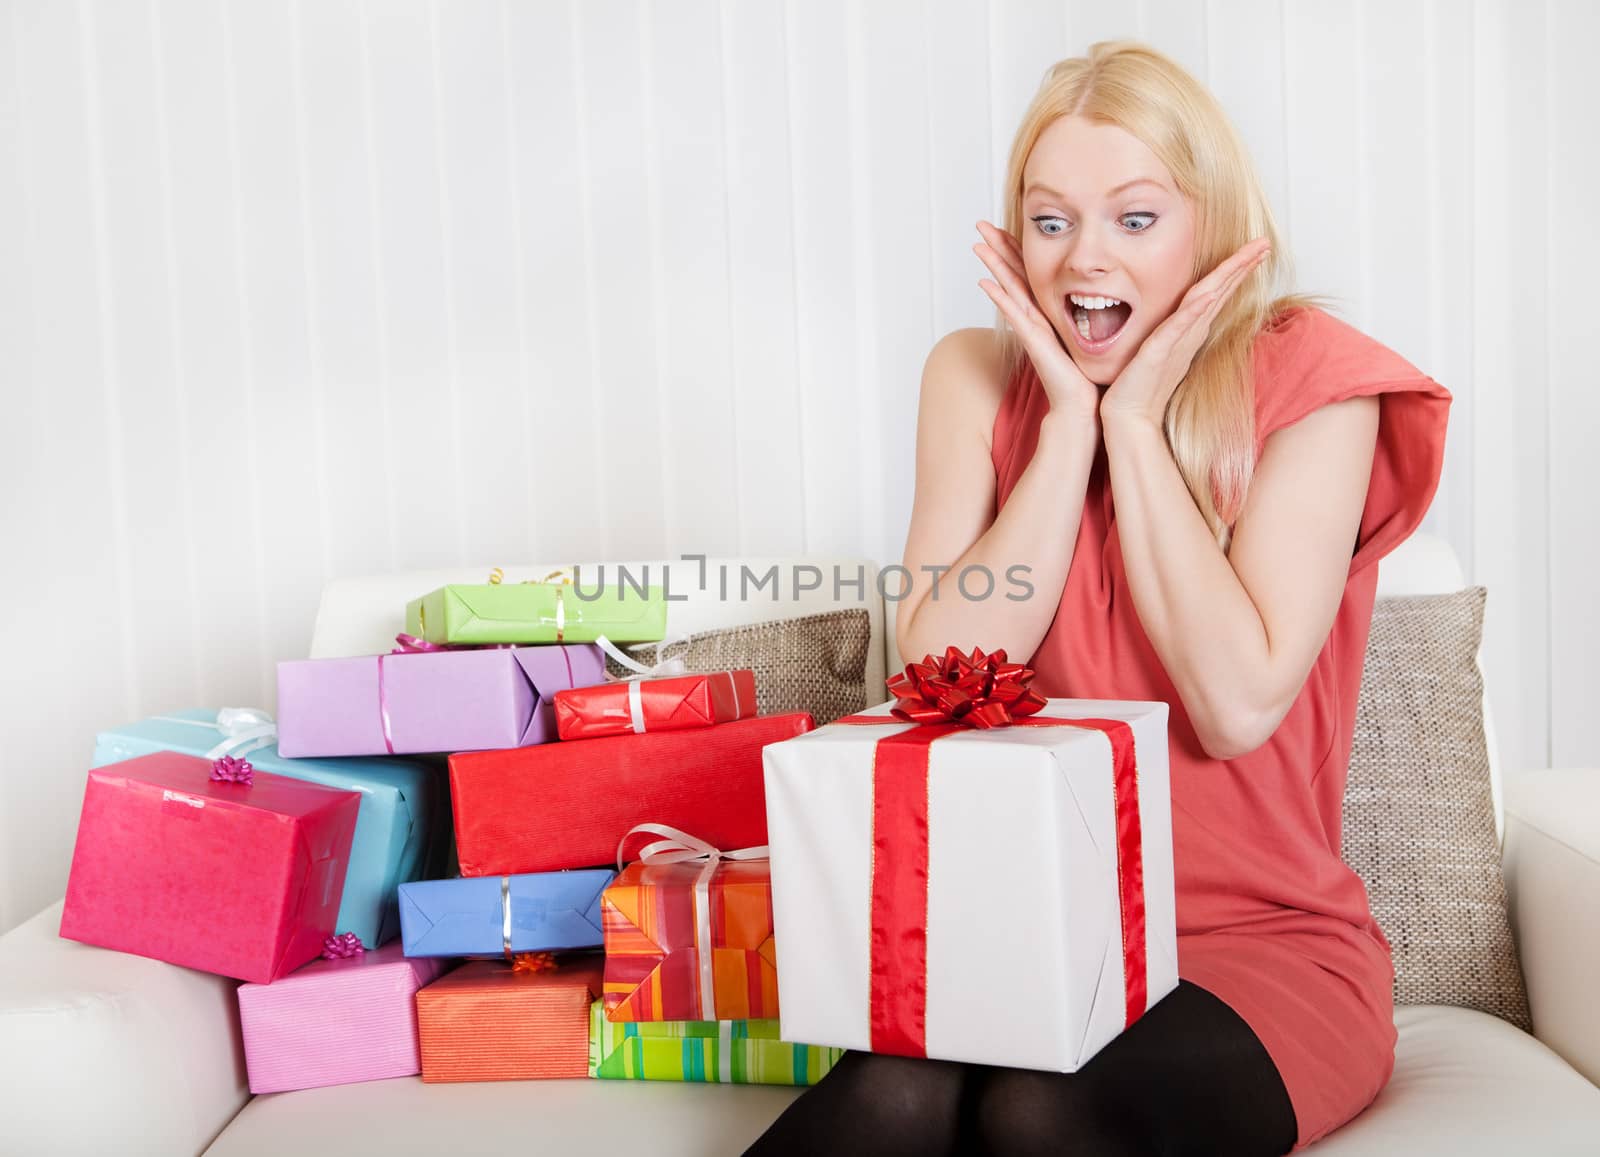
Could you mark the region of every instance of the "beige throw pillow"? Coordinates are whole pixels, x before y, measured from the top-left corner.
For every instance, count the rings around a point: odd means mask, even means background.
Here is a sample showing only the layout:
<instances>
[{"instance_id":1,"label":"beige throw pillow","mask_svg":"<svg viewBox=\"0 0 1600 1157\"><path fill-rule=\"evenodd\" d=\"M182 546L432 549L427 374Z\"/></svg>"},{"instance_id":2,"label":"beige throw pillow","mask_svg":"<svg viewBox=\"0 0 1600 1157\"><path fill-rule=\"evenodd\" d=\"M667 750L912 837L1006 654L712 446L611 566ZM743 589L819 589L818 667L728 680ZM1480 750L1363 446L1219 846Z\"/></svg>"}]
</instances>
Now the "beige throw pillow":
<instances>
[{"instance_id":1,"label":"beige throw pillow","mask_svg":"<svg viewBox=\"0 0 1600 1157\"><path fill-rule=\"evenodd\" d=\"M818 726L867 707L866 670L871 634L867 609L858 607L707 631L665 647L654 644L634 644L622 648L645 666L682 656L690 673L749 668L754 672L760 715L808 710ZM607 657L607 672L622 678L632 673Z\"/></svg>"},{"instance_id":2,"label":"beige throw pillow","mask_svg":"<svg viewBox=\"0 0 1600 1157\"><path fill-rule=\"evenodd\" d=\"M1447 594L1378 598L1365 657L1344 805L1343 857L1366 882L1372 911L1393 949L1396 1004L1445 1004L1482 1010L1531 1031L1527 994L1511 934L1494 814L1482 713L1482 681L1476 663L1487 591L1481 586Z\"/></svg>"}]
</instances>

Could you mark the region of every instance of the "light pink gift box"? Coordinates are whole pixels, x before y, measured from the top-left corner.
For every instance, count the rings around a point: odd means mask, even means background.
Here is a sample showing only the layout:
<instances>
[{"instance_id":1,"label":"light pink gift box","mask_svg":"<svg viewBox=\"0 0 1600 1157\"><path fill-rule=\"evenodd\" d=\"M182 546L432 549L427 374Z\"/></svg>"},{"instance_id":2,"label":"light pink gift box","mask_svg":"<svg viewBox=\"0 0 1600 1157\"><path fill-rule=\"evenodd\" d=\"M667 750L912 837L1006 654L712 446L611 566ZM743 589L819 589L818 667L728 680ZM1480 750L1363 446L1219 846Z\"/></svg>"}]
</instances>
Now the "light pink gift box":
<instances>
[{"instance_id":1,"label":"light pink gift box","mask_svg":"<svg viewBox=\"0 0 1600 1157\"><path fill-rule=\"evenodd\" d=\"M446 971L450 961L434 958L406 958L399 940L350 958L316 960L272 984L241 984L238 996L250 1091L259 1094L416 1075L420 1070L414 993Z\"/></svg>"}]
</instances>

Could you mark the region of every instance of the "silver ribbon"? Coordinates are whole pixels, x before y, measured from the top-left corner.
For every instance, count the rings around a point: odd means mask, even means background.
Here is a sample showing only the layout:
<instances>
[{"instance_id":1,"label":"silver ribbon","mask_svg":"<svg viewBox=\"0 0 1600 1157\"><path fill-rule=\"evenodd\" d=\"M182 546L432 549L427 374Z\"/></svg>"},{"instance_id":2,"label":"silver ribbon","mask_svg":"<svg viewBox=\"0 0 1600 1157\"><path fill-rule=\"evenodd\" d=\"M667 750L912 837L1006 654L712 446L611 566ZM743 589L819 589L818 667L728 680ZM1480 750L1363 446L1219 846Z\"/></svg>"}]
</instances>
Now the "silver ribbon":
<instances>
[{"instance_id":1,"label":"silver ribbon","mask_svg":"<svg viewBox=\"0 0 1600 1157\"><path fill-rule=\"evenodd\" d=\"M501 878L501 907L503 948L505 959L509 962L514 962L514 954L512 948L512 920L510 898L510 876L506 875Z\"/></svg>"},{"instance_id":2,"label":"silver ribbon","mask_svg":"<svg viewBox=\"0 0 1600 1157\"><path fill-rule=\"evenodd\" d=\"M723 851L700 839L668 825L644 823L634 826L618 843L618 870L624 869L623 851L628 838L639 831L664 837L645 846L639 853L639 860L645 863L681 863L706 860L694 883L694 920L699 970L700 1020L717 1020L712 956L709 884L721 860L765 859L769 857L769 844Z\"/></svg>"},{"instance_id":3,"label":"silver ribbon","mask_svg":"<svg viewBox=\"0 0 1600 1157\"><path fill-rule=\"evenodd\" d=\"M239 758L277 742L277 729L273 716L263 709L253 708L225 707L218 711L215 720L200 720L171 716L157 716L154 720L196 727L207 728L223 736L222 740L207 751L203 757L214 760L228 754Z\"/></svg>"}]
</instances>

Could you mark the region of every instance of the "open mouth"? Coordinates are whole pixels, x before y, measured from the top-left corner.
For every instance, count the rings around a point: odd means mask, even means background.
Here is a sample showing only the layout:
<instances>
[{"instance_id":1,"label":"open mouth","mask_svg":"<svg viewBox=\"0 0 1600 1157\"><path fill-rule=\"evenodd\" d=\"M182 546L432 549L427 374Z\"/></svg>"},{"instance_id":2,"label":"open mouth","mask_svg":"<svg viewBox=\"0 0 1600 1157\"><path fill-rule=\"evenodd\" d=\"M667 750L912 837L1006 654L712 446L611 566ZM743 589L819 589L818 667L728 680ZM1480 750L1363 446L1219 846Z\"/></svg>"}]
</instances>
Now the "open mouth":
<instances>
[{"instance_id":1,"label":"open mouth","mask_svg":"<svg viewBox=\"0 0 1600 1157\"><path fill-rule=\"evenodd\" d=\"M1084 348L1092 352L1108 347L1121 332L1131 317L1132 309L1126 303L1112 297L1070 294L1068 298L1076 334Z\"/></svg>"}]
</instances>

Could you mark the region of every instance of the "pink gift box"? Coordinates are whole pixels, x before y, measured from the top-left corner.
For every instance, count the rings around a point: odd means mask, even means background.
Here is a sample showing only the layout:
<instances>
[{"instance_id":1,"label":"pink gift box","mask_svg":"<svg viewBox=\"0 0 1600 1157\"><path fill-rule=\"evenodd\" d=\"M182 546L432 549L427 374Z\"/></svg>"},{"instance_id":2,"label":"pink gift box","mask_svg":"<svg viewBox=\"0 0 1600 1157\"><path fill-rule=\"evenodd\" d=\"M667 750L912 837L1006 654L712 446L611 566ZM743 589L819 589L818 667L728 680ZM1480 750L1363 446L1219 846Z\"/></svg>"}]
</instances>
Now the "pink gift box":
<instances>
[{"instance_id":1,"label":"pink gift box","mask_svg":"<svg viewBox=\"0 0 1600 1157\"><path fill-rule=\"evenodd\" d=\"M446 972L448 961L436 958L406 958L399 941L346 959L318 959L273 984L241 984L238 997L250 1091L259 1094L409 1076L420 1073L415 992Z\"/></svg>"},{"instance_id":2,"label":"pink gift box","mask_svg":"<svg viewBox=\"0 0 1600 1157\"><path fill-rule=\"evenodd\" d=\"M100 767L89 772L59 932L66 938L247 981L269 982L320 956L325 939L335 928L361 795L256 770L251 784L211 781L211 760L164 751Z\"/></svg>"}]
</instances>

